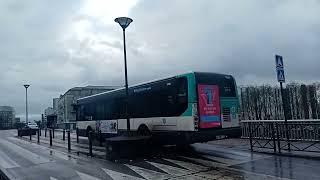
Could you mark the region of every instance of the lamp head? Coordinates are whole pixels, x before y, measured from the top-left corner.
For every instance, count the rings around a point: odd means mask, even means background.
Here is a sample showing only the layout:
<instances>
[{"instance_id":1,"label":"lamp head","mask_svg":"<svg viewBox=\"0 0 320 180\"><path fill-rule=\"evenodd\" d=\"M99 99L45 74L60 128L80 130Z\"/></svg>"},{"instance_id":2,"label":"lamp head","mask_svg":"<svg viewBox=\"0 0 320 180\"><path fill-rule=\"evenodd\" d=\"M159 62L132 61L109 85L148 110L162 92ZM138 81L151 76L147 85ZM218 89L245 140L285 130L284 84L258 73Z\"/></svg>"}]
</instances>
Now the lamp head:
<instances>
[{"instance_id":1,"label":"lamp head","mask_svg":"<svg viewBox=\"0 0 320 180\"><path fill-rule=\"evenodd\" d=\"M115 22L119 23L119 24L123 29L124 31L126 29L133 20L131 18L125 17L119 17L114 20Z\"/></svg>"}]
</instances>

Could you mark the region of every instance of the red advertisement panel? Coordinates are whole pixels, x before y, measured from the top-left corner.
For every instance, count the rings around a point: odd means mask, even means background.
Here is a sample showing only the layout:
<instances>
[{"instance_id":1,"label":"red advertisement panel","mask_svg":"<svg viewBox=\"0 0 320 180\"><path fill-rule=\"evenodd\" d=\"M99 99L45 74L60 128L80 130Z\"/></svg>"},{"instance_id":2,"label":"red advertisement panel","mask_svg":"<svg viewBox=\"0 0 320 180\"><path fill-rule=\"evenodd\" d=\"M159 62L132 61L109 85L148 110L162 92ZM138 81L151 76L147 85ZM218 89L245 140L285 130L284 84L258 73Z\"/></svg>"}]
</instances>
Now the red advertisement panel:
<instances>
[{"instance_id":1,"label":"red advertisement panel","mask_svg":"<svg viewBox=\"0 0 320 180\"><path fill-rule=\"evenodd\" d=\"M200 124L200 128L208 128L217 127L221 126L220 115L220 104L219 87L216 85L207 85L199 84L198 87L198 96L199 108Z\"/></svg>"}]
</instances>

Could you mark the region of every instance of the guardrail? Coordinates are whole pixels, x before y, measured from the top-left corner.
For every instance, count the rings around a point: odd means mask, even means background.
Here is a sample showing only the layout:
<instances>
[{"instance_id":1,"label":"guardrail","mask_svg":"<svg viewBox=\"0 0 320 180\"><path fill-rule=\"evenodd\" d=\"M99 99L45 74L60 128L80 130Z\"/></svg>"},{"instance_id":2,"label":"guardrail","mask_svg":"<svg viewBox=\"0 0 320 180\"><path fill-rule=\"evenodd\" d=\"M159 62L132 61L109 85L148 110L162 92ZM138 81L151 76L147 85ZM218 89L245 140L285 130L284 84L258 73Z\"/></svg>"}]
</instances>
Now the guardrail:
<instances>
[{"instance_id":1,"label":"guardrail","mask_svg":"<svg viewBox=\"0 0 320 180\"><path fill-rule=\"evenodd\" d=\"M315 119L311 120L287 120L287 128L284 120L245 120L241 121L242 133L242 138L249 138L250 142L250 147L252 151L256 148L264 148L273 149L275 153L277 151L281 154L281 150L294 151L299 151L320 152L320 147L318 146L320 142L320 119Z\"/></svg>"}]
</instances>

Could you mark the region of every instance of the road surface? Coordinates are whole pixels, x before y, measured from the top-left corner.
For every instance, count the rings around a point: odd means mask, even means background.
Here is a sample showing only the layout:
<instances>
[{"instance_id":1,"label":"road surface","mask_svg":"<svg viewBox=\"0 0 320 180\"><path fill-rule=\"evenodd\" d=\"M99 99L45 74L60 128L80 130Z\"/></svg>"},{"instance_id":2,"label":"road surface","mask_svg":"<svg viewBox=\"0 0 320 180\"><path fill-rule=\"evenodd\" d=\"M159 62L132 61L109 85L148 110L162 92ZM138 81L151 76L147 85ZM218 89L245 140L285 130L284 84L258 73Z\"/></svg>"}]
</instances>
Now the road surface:
<instances>
[{"instance_id":1,"label":"road surface","mask_svg":"<svg viewBox=\"0 0 320 180\"><path fill-rule=\"evenodd\" d=\"M42 136L38 145L35 135L30 143L28 137L20 138L16 137L16 130L0 131L0 168L12 179L22 179L61 180L65 179L78 180L127 179L134 179L138 180L147 179L254 179L252 180L261 179L320 179L320 162L315 160L266 155L267 154L252 153L246 150L242 150L207 144L197 144L193 145L194 149L183 153L178 153L169 151L156 155L116 161L108 161L103 159L104 155L104 148L95 146L94 152L95 158L88 157L85 153L88 149L86 144L76 145L74 135L72 141L72 151L68 153L66 142L62 141L61 133L57 133L53 143L55 145L50 148L48 138Z\"/></svg>"}]
</instances>

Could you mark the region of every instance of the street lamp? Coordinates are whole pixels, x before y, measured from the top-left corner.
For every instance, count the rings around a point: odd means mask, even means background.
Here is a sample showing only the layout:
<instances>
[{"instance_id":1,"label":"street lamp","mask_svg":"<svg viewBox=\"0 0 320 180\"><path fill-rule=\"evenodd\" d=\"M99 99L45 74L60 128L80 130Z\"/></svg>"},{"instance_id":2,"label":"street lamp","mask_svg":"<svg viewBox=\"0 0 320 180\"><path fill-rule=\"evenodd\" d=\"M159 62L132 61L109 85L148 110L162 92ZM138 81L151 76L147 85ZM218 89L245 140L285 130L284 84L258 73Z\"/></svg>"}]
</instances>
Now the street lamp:
<instances>
[{"instance_id":1,"label":"street lamp","mask_svg":"<svg viewBox=\"0 0 320 180\"><path fill-rule=\"evenodd\" d=\"M125 82L126 100L126 111L127 127L127 131L130 131L130 120L128 110L129 97L128 88L127 70L126 50L125 34L125 30L133 20L131 18L125 17L119 17L114 20L114 21L118 23L122 27L123 31L123 37L124 55L125 73Z\"/></svg>"},{"instance_id":2,"label":"street lamp","mask_svg":"<svg viewBox=\"0 0 320 180\"><path fill-rule=\"evenodd\" d=\"M27 88L31 85L26 84L22 86L24 86L25 87L26 91L26 124L28 124L28 105L27 92Z\"/></svg>"}]
</instances>

